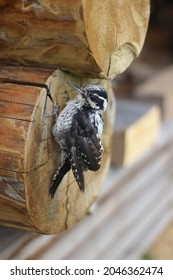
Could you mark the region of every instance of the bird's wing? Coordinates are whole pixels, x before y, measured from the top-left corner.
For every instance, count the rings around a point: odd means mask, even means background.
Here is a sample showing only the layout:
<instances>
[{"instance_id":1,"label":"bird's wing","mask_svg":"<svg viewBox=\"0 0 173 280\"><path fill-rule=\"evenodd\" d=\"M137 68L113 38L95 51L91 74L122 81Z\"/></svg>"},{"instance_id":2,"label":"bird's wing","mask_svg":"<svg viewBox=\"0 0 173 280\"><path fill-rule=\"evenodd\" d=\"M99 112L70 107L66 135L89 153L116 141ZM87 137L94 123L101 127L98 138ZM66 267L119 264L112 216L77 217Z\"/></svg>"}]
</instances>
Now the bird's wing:
<instances>
[{"instance_id":1,"label":"bird's wing","mask_svg":"<svg viewBox=\"0 0 173 280\"><path fill-rule=\"evenodd\" d=\"M88 117L83 111L78 110L78 111L74 118L71 129L66 135L66 141L68 149L68 155L70 159L71 163L72 170L76 179L81 190L84 190L84 182L83 171L87 169L94 171L98 170L100 168L103 148L100 139L98 135L97 130Z\"/></svg>"},{"instance_id":2,"label":"bird's wing","mask_svg":"<svg viewBox=\"0 0 173 280\"><path fill-rule=\"evenodd\" d=\"M67 148L67 153L71 166L74 176L79 187L82 192L84 191L85 186L83 172L83 167L81 164L81 158L74 139L71 135L70 131L68 131L65 136L66 140Z\"/></svg>"}]
</instances>

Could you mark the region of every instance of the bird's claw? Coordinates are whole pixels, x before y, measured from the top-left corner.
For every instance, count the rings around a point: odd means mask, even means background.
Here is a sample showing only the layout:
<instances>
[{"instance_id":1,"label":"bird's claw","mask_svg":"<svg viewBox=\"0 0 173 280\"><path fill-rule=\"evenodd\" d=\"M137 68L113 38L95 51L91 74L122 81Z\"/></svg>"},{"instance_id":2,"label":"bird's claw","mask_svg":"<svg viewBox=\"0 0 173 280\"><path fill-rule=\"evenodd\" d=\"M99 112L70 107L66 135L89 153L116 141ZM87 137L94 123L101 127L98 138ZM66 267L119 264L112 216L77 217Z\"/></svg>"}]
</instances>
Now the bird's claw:
<instances>
[{"instance_id":1,"label":"bird's claw","mask_svg":"<svg viewBox=\"0 0 173 280\"><path fill-rule=\"evenodd\" d=\"M58 111L59 107L57 102L54 102L53 107L53 111L51 115L57 117L58 115Z\"/></svg>"},{"instance_id":2,"label":"bird's claw","mask_svg":"<svg viewBox=\"0 0 173 280\"><path fill-rule=\"evenodd\" d=\"M57 102L54 102L53 105L53 110L51 114L46 117L50 117L55 116L57 119L58 113L58 111L59 107Z\"/></svg>"}]
</instances>

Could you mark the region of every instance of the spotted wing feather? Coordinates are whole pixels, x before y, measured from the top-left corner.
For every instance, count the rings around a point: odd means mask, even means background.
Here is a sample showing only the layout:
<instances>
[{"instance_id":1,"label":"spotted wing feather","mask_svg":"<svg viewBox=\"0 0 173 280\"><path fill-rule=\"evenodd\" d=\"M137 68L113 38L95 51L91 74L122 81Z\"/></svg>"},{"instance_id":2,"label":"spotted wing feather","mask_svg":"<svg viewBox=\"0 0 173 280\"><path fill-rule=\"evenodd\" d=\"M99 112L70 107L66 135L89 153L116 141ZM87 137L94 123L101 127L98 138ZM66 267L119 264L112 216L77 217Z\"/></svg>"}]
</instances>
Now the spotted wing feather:
<instances>
[{"instance_id":1,"label":"spotted wing feather","mask_svg":"<svg viewBox=\"0 0 173 280\"><path fill-rule=\"evenodd\" d=\"M79 155L79 152L76 146L73 146L71 149L71 167L75 178L81 191L84 192L85 185L84 180L83 169L81 163L81 159Z\"/></svg>"},{"instance_id":2,"label":"spotted wing feather","mask_svg":"<svg viewBox=\"0 0 173 280\"><path fill-rule=\"evenodd\" d=\"M65 139L67 147L67 153L71 166L74 176L76 180L81 191L84 191L84 184L83 167L81 164L81 157L79 151L79 150L76 145L76 142L74 136L71 132L72 131L68 131L65 136Z\"/></svg>"},{"instance_id":3,"label":"spotted wing feather","mask_svg":"<svg viewBox=\"0 0 173 280\"><path fill-rule=\"evenodd\" d=\"M92 124L90 119L85 112L78 110L78 111L73 121L71 131L67 137L66 142L68 146L68 150L70 151L70 156L71 166L76 180L81 190L84 190L84 184L83 171L88 169L94 171L98 170L100 167L103 148L101 142L94 124Z\"/></svg>"},{"instance_id":4,"label":"spotted wing feather","mask_svg":"<svg viewBox=\"0 0 173 280\"><path fill-rule=\"evenodd\" d=\"M100 138L99 138L97 130L93 122L92 124L91 121L87 114L82 111L78 111L76 118L76 122L73 129L76 133L76 137L75 138L82 157L87 166L88 169L94 171L98 170L100 167L103 149ZM76 125L76 130L75 128Z\"/></svg>"}]
</instances>

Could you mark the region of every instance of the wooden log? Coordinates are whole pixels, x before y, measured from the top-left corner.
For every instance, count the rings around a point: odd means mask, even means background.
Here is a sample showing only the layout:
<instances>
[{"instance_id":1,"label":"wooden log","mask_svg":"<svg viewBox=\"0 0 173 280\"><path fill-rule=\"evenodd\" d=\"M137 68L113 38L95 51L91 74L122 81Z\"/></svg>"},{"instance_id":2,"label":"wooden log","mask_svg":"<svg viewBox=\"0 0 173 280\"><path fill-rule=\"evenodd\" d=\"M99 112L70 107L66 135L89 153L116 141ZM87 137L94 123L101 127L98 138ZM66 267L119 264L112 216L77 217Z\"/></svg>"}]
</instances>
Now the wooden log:
<instances>
[{"instance_id":1,"label":"wooden log","mask_svg":"<svg viewBox=\"0 0 173 280\"><path fill-rule=\"evenodd\" d=\"M52 104L46 96L46 90L29 86L6 84L0 83L0 102L5 106L0 109L1 128L0 133L0 194L0 225L17 227L27 230L36 231L49 234L57 233L71 227L81 219L95 200L99 193L108 169L110 158L110 144L114 107L113 96L110 90L110 83L105 80L83 78L79 78L71 74L65 73L60 70L53 71L42 69L27 68L8 66L10 67L1 67L0 74L0 78L9 78L24 81L28 81L44 83L48 84L54 99L58 101L61 110L65 104L64 92L67 90L73 99L74 93L69 87L66 82L72 82L79 85L82 85L98 83L105 87L109 95L109 109L104 113L105 125L105 129L102 139L105 151L101 169L97 172L87 172L85 177L86 185L86 190L84 194L80 193L76 183L71 172L66 175L58 189L54 199L51 199L48 194L53 176L58 167L60 159L60 148L55 142L51 133L51 127L53 124L53 119L47 116L52 112Z\"/></svg>"},{"instance_id":2,"label":"wooden log","mask_svg":"<svg viewBox=\"0 0 173 280\"><path fill-rule=\"evenodd\" d=\"M137 100L148 103L157 104L160 106L163 120L168 120L172 118L173 118L173 77L173 65L170 65L161 71L150 78L140 85L135 88L134 95Z\"/></svg>"},{"instance_id":3,"label":"wooden log","mask_svg":"<svg viewBox=\"0 0 173 280\"><path fill-rule=\"evenodd\" d=\"M127 1L117 1L111 0L107 1L93 0L95 1L81 0L56 0L26 1L19 0L15 1L0 0L0 61L5 63L46 67L58 67L84 77L92 77L111 78L117 75L126 69L135 57L139 55L141 49L144 41L148 24L149 12L149 0Z\"/></svg>"},{"instance_id":4,"label":"wooden log","mask_svg":"<svg viewBox=\"0 0 173 280\"><path fill-rule=\"evenodd\" d=\"M118 165L127 165L134 162L136 160L148 149L154 144L157 138L160 126L160 111L158 105L152 105L142 104L141 102L137 102L119 99L117 102L117 111L112 143L112 163Z\"/></svg>"}]
</instances>

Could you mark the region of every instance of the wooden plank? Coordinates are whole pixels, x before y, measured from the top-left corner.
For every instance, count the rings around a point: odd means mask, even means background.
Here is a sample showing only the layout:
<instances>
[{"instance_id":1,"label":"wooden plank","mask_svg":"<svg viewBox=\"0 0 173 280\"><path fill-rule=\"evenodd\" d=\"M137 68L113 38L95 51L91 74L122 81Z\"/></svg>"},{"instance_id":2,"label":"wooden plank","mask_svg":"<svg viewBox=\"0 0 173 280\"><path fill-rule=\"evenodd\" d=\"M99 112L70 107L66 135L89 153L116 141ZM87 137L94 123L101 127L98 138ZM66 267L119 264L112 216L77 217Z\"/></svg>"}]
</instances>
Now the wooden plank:
<instances>
[{"instance_id":1,"label":"wooden plank","mask_svg":"<svg viewBox=\"0 0 173 280\"><path fill-rule=\"evenodd\" d=\"M116 165L127 165L134 162L154 144L158 136L159 131L160 127L160 112L158 106L154 106L143 104L138 102L123 100L118 99L117 102L117 111L113 137L112 144L112 163Z\"/></svg>"},{"instance_id":2,"label":"wooden plank","mask_svg":"<svg viewBox=\"0 0 173 280\"><path fill-rule=\"evenodd\" d=\"M25 233L24 231L16 230L10 228L4 227L0 227L0 235L1 243L0 248L1 246L1 254L0 259L2 260L7 259L7 255L5 256L4 252L9 250L8 249L10 248L15 244L17 243L17 246L19 246L19 242L18 241L22 239L24 237ZM2 253L3 251L3 255Z\"/></svg>"},{"instance_id":3,"label":"wooden plank","mask_svg":"<svg viewBox=\"0 0 173 280\"><path fill-rule=\"evenodd\" d=\"M146 81L135 88L134 92L135 98L141 101L148 103L152 103L157 104L160 106L163 120L168 120L172 118L173 116L173 105L172 107L173 101L173 78L172 80L173 74L173 66L171 65L162 70L158 73L154 75Z\"/></svg>"},{"instance_id":4,"label":"wooden plank","mask_svg":"<svg viewBox=\"0 0 173 280\"><path fill-rule=\"evenodd\" d=\"M155 241L169 225L172 220L173 214L173 210L171 206L170 209L167 209L166 207L165 213L163 210L162 213L161 220L159 215L157 222L154 220L152 224L151 229L146 232L145 233L140 239L139 237L136 243L135 241L135 246L130 250L124 254L124 259L140 259L147 251L152 245ZM146 241L144 243L140 240L143 239Z\"/></svg>"},{"instance_id":5,"label":"wooden plank","mask_svg":"<svg viewBox=\"0 0 173 280\"><path fill-rule=\"evenodd\" d=\"M128 231L128 236L124 236L124 239L122 236L121 242L120 244L114 243L111 247L107 248L107 253L106 251L103 257L105 259L116 259L123 258L124 253L127 249L128 244L135 244L137 237L141 239L139 236L145 229L146 231L146 226L151 227L156 219L161 219L162 215L165 211L166 208L168 212L169 210L168 204L170 203L170 195L172 195L172 193L170 192L166 192L165 194L164 189L160 196L159 203L160 204L155 203L155 207L150 207L150 215L147 215L143 217L142 222L140 218L139 223L135 225L135 230L134 232L134 227L130 227ZM166 183L161 186L166 187Z\"/></svg>"}]
</instances>

